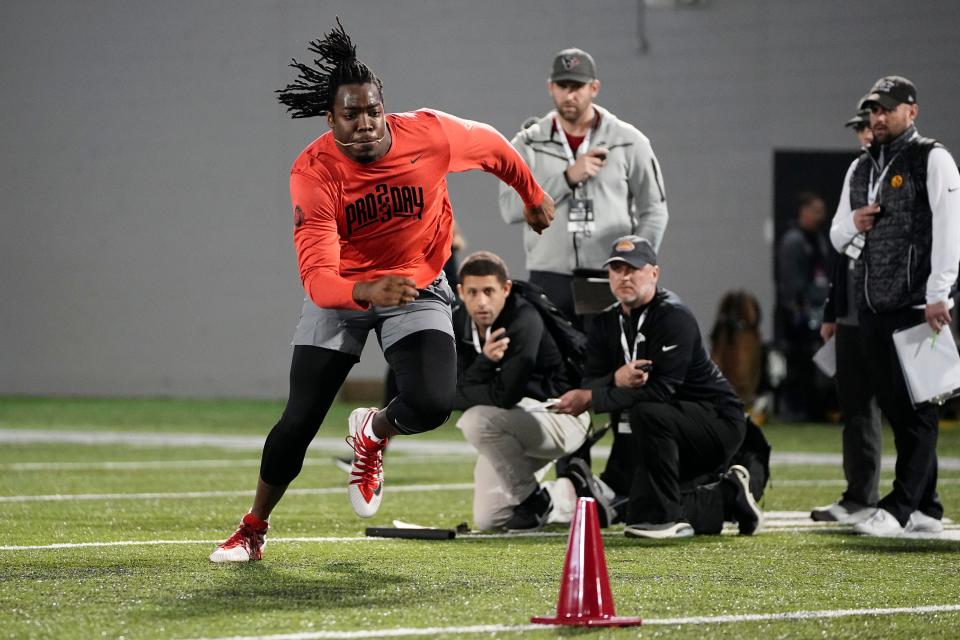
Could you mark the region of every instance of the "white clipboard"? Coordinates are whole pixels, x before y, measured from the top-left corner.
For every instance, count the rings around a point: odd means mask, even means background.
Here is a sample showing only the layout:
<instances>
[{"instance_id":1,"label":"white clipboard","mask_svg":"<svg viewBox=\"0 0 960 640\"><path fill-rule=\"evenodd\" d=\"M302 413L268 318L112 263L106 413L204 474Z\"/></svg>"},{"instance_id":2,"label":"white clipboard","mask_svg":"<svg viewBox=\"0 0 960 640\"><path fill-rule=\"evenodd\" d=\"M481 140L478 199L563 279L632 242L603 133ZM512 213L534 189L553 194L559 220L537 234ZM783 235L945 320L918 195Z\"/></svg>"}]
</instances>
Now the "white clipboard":
<instances>
[{"instance_id":1,"label":"white clipboard","mask_svg":"<svg viewBox=\"0 0 960 640\"><path fill-rule=\"evenodd\" d=\"M833 335L817 350L812 359L819 369L828 377L834 377L836 374L836 344L835 335Z\"/></svg>"},{"instance_id":2,"label":"white clipboard","mask_svg":"<svg viewBox=\"0 0 960 640\"><path fill-rule=\"evenodd\" d=\"M916 326L898 331L893 334L893 340L913 405L928 402L942 404L951 397L960 394L960 355L949 327L941 329L939 334L934 334L928 324L922 323Z\"/></svg>"}]
</instances>

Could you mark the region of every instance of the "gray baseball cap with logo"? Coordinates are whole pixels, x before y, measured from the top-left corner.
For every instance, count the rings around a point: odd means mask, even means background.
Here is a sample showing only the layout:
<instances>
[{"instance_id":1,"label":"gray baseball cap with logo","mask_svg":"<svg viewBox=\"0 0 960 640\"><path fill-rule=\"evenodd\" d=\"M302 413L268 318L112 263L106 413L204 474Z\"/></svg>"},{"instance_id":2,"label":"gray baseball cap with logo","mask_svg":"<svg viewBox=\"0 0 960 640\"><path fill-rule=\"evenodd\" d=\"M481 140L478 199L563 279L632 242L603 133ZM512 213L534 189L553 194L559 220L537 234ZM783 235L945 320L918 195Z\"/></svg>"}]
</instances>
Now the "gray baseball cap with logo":
<instances>
[{"instance_id":1,"label":"gray baseball cap with logo","mask_svg":"<svg viewBox=\"0 0 960 640\"><path fill-rule=\"evenodd\" d=\"M637 269L642 269L646 264L658 265L656 252L648 240L635 235L621 236L614 242L609 259L604 262L603 267L606 267L615 262L624 262Z\"/></svg>"},{"instance_id":2,"label":"gray baseball cap with logo","mask_svg":"<svg viewBox=\"0 0 960 640\"><path fill-rule=\"evenodd\" d=\"M583 83L588 83L597 78L595 62L590 54L578 48L568 48L557 53L554 59L550 81L555 82L565 81Z\"/></svg>"}]
</instances>

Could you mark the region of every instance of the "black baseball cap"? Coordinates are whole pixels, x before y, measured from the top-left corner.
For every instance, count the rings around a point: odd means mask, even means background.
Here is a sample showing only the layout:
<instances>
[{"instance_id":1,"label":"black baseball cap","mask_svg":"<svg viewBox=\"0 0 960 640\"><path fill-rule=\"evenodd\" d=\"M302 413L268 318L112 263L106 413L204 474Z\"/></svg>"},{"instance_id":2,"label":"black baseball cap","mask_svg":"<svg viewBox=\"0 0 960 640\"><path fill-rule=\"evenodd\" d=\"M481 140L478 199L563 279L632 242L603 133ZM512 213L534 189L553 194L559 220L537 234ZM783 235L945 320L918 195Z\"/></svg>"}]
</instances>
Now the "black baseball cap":
<instances>
[{"instance_id":1,"label":"black baseball cap","mask_svg":"<svg viewBox=\"0 0 960 640\"><path fill-rule=\"evenodd\" d=\"M869 126L870 122L869 115L870 117L870 110L866 108L862 108L857 111L855 116L846 121L844 126L858 128L861 126ZM864 101L861 98L861 103Z\"/></svg>"},{"instance_id":2,"label":"black baseball cap","mask_svg":"<svg viewBox=\"0 0 960 640\"><path fill-rule=\"evenodd\" d=\"M588 83L597 78L595 62L590 54L578 48L568 48L557 53L554 59L550 81L555 82L568 81L582 83Z\"/></svg>"},{"instance_id":3,"label":"black baseball cap","mask_svg":"<svg viewBox=\"0 0 960 640\"><path fill-rule=\"evenodd\" d=\"M657 266L657 255L649 241L636 235L627 235L619 238L614 242L610 256L602 267L606 267L614 262L624 262L635 268L639 269L648 264Z\"/></svg>"},{"instance_id":4,"label":"black baseball cap","mask_svg":"<svg viewBox=\"0 0 960 640\"><path fill-rule=\"evenodd\" d=\"M915 86L910 80L901 76L886 76L876 81L871 89L861 100L859 109L869 108L870 103L876 102L886 109L894 109L900 104L917 104L917 95Z\"/></svg>"}]
</instances>

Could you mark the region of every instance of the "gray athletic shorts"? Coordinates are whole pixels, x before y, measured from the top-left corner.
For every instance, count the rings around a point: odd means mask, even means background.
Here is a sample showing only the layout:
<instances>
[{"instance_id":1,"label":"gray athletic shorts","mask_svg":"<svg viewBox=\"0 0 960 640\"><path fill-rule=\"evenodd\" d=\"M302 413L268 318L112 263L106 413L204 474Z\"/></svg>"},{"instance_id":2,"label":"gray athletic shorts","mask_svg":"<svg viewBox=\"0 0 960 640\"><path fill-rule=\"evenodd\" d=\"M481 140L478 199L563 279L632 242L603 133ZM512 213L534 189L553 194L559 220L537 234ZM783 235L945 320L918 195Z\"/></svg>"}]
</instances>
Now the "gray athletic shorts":
<instances>
[{"instance_id":1,"label":"gray athletic shorts","mask_svg":"<svg viewBox=\"0 0 960 640\"><path fill-rule=\"evenodd\" d=\"M423 330L432 329L444 332L453 337L451 306L456 299L442 271L437 279L425 288L420 290L418 298L405 306L373 307L367 310L352 310L320 308L307 297L304 301L300 319L291 345L312 345L342 352L360 357L370 329L377 329L381 347L384 352L404 337Z\"/></svg>"}]
</instances>

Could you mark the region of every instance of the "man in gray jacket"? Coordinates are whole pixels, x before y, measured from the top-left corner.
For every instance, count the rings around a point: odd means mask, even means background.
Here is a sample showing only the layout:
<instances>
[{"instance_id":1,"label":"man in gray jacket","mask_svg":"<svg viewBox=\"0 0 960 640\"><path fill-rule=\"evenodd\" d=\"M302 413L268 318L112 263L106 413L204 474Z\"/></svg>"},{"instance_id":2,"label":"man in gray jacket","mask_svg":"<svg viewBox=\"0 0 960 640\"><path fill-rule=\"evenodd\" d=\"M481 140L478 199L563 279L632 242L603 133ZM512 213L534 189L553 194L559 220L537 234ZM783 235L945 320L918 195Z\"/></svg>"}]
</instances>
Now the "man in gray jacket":
<instances>
[{"instance_id":1,"label":"man in gray jacket","mask_svg":"<svg viewBox=\"0 0 960 640\"><path fill-rule=\"evenodd\" d=\"M562 50L556 55L547 87L556 108L527 126L513 138L512 143L525 159L537 180L556 202L555 223L541 235L524 232L526 265L530 273L530 281L544 289L552 301L571 318L575 318L571 285L573 270L578 268L599 269L608 256L609 248L618 237L633 234L643 237L658 249L667 225L668 213L661 171L649 141L639 130L593 102L601 88L594 61L587 52L575 48ZM500 189L501 216L510 224L523 222L523 202L508 189Z\"/></svg>"}]
</instances>

